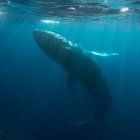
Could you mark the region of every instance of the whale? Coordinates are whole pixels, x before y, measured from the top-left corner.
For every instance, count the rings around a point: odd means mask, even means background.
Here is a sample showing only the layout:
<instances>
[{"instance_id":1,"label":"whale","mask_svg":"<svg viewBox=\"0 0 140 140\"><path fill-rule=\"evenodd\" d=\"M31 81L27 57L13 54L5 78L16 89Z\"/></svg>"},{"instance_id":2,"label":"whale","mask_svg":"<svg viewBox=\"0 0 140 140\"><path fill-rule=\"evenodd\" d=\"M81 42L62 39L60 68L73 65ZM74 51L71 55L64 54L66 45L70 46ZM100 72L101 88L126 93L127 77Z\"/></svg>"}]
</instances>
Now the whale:
<instances>
[{"instance_id":1,"label":"whale","mask_svg":"<svg viewBox=\"0 0 140 140\"><path fill-rule=\"evenodd\" d=\"M112 103L112 100L109 88L104 75L101 69L94 58L94 53L91 52L84 49L79 45L73 43L64 37L56 33L50 31L34 29L32 32L33 38L34 38L36 43L39 47L46 55L57 63L61 65L68 75L68 86L70 87L76 82L89 94L93 101L93 116L96 121L100 120L105 117Z\"/></svg>"}]
</instances>

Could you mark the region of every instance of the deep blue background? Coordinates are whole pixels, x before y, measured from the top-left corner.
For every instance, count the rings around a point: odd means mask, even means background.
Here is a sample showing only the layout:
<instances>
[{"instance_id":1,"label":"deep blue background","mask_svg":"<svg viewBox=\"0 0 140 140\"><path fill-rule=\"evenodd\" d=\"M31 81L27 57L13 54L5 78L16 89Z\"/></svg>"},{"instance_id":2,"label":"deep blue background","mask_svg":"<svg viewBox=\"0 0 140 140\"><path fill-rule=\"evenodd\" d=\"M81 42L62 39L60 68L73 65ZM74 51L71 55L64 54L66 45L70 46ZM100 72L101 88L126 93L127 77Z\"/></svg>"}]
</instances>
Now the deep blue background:
<instances>
[{"instance_id":1,"label":"deep blue background","mask_svg":"<svg viewBox=\"0 0 140 140\"><path fill-rule=\"evenodd\" d=\"M7 22L1 22L0 27L0 139L7 136L9 140L63 140L110 140L140 140L140 53L140 26L134 23L108 22L95 21L93 22L70 22L66 21L55 25L44 24L39 21L35 22ZM92 122L88 122L82 125L77 125L76 122L87 119L92 113L93 106L92 101L87 93L78 85L73 89L69 89L67 86L67 74L62 67L49 58L39 49L32 36L32 30L36 28L50 30L60 34L64 36L75 43L81 44L85 49L102 52L115 52L119 53L119 56L113 56L106 58L97 57L96 59L106 77L111 93L113 99L113 103L106 117L100 122L96 123Z\"/></svg>"}]
</instances>

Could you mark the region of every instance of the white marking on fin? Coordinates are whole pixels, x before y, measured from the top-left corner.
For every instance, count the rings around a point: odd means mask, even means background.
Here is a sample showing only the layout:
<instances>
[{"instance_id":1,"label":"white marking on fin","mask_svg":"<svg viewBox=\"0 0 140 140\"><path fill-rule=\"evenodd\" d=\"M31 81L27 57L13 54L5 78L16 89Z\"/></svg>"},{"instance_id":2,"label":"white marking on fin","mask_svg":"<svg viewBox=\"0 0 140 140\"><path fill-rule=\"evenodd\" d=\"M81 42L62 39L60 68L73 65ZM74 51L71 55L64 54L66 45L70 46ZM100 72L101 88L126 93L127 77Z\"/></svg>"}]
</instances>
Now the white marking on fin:
<instances>
[{"instance_id":1,"label":"white marking on fin","mask_svg":"<svg viewBox=\"0 0 140 140\"><path fill-rule=\"evenodd\" d=\"M89 52L93 55L104 57L113 56L118 56L120 54L116 53L103 53L92 51Z\"/></svg>"}]
</instances>

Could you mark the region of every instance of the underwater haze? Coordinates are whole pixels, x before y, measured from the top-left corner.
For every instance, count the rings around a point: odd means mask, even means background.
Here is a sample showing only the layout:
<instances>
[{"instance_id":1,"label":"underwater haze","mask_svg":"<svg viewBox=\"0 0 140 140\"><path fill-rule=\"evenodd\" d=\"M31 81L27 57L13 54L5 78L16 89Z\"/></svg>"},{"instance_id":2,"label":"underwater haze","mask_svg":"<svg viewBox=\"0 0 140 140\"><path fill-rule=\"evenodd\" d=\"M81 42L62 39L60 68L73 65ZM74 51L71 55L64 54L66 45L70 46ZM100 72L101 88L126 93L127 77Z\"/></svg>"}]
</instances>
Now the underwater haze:
<instances>
[{"instance_id":1,"label":"underwater haze","mask_svg":"<svg viewBox=\"0 0 140 140\"><path fill-rule=\"evenodd\" d=\"M128 0L121 0L117 1L113 0L86 1L82 0L77 1L73 0L61 1L63 0L24 0L0 0L0 140L140 140L140 1ZM98 121L94 121L93 116L94 104L92 99L86 90L81 85L76 82L70 88L68 85L68 73L64 70L62 66L57 63L47 56L38 46L32 34L34 29L50 31L59 34L74 43L76 43L82 48L88 51L94 51L106 54L116 54L118 55L104 56L92 55L93 59L97 63L105 78L109 89L112 102L104 117Z\"/></svg>"}]
</instances>

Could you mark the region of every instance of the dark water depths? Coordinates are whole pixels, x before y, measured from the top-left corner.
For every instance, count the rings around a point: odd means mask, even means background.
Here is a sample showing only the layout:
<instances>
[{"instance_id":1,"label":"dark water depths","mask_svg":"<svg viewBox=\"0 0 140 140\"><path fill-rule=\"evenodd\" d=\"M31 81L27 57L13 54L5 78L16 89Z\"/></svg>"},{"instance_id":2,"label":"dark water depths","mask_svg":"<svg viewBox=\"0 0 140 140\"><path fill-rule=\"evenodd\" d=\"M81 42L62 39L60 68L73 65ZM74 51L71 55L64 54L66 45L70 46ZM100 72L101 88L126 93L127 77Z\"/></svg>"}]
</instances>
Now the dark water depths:
<instances>
[{"instance_id":1,"label":"dark water depths","mask_svg":"<svg viewBox=\"0 0 140 140\"><path fill-rule=\"evenodd\" d=\"M97 2L69 1L65 2L59 1L54 2L50 1L24 1L17 0L9 1L1 0L0 3L0 140L75 140L79 139L84 140L140 140L140 64L140 35L139 12L139 1L120 1L115 3L111 1L105 2L101 1ZM95 58L106 78L111 92L113 103L109 111L103 119L97 123L93 122L90 118L93 108L93 104L92 100L85 90L77 84L75 88L69 89L67 86L67 80L68 76L61 66L49 58L39 49L32 36L32 30L36 28L53 31L60 34L75 43L81 44L81 46L87 50L111 53L112 52L118 53L120 56L102 57Z\"/></svg>"}]
</instances>

